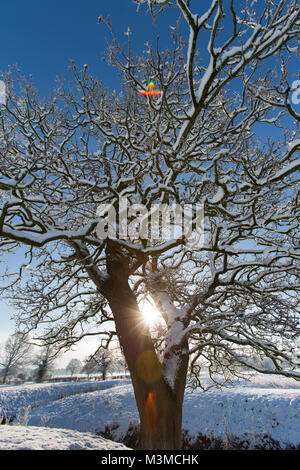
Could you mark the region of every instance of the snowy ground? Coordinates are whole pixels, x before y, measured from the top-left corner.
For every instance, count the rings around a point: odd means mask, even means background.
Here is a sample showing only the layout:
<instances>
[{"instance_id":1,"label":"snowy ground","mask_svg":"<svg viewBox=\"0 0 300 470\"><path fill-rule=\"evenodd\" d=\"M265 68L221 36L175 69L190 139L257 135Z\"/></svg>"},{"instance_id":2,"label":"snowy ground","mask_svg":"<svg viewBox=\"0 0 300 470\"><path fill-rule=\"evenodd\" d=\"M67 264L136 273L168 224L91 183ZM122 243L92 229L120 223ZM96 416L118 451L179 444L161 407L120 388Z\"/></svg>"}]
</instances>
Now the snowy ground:
<instances>
[{"instance_id":1,"label":"snowy ground","mask_svg":"<svg viewBox=\"0 0 300 470\"><path fill-rule=\"evenodd\" d=\"M121 444L105 440L95 434L104 432L107 427L111 430L113 441L121 442L128 431L138 424L138 415L130 382L113 380L93 383L74 383L10 386L0 388L0 415L14 419L9 425L0 426L0 449L125 449ZM219 439L226 443L233 435L250 444L250 448L265 442L263 437L276 441L283 448L290 446L298 447L300 443L300 383L287 379L256 376L251 382L241 382L222 389L211 389L206 392L187 390L183 410L183 427L191 442L196 442L200 435L210 439Z\"/></svg>"},{"instance_id":2,"label":"snowy ground","mask_svg":"<svg viewBox=\"0 0 300 470\"><path fill-rule=\"evenodd\" d=\"M89 433L82 433L78 431L62 429L25 426L9 426L5 425L0 427L0 450L129 450L126 446Z\"/></svg>"}]
</instances>

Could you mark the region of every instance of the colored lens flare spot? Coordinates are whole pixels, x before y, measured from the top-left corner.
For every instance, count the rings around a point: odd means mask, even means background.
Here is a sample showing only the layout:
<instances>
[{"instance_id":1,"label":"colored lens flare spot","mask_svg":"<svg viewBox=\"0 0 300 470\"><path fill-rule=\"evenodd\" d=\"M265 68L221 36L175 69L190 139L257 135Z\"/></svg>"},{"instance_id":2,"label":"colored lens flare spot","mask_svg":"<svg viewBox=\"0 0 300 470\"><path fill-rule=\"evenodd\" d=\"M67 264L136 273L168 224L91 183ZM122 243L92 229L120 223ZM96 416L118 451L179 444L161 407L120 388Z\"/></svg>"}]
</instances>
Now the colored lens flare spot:
<instances>
[{"instance_id":1,"label":"colored lens flare spot","mask_svg":"<svg viewBox=\"0 0 300 470\"><path fill-rule=\"evenodd\" d=\"M146 96L151 96L162 95L163 93L163 91L161 90L155 90L155 88L154 84L152 80L150 80L148 84L148 88L145 92L145 90L141 90L137 92L140 94Z\"/></svg>"},{"instance_id":2,"label":"colored lens flare spot","mask_svg":"<svg viewBox=\"0 0 300 470\"><path fill-rule=\"evenodd\" d=\"M146 402L145 411L144 418L145 416L145 425L147 430L150 435L154 432L157 426L157 412L154 400L153 393L154 392L149 392L148 397Z\"/></svg>"},{"instance_id":3,"label":"colored lens flare spot","mask_svg":"<svg viewBox=\"0 0 300 470\"><path fill-rule=\"evenodd\" d=\"M152 383L159 379L161 376L162 371L162 367L160 362L157 357L154 351L150 350L147 350L142 352L137 361L136 365L137 369L137 373L140 379L141 379L146 383Z\"/></svg>"}]
</instances>

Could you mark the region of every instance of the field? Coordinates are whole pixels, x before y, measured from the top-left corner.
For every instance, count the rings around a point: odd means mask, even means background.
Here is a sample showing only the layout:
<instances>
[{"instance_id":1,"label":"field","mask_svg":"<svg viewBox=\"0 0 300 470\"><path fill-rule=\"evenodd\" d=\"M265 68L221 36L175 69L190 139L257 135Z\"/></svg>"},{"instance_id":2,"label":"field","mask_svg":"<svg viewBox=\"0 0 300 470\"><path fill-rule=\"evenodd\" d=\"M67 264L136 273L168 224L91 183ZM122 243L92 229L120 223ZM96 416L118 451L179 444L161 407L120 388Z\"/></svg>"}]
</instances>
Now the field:
<instances>
[{"instance_id":1,"label":"field","mask_svg":"<svg viewBox=\"0 0 300 470\"><path fill-rule=\"evenodd\" d=\"M77 383L73 382L54 384L29 384L0 387L0 418L3 424L0 428L0 450L21 449L67 450L78 449L133 449L137 445L136 434L139 420L130 380L109 380L104 381ZM212 388L207 391L187 389L183 409L183 449L296 449L300 450L300 383L291 379L256 375L249 380L237 381L221 389Z\"/></svg>"}]
</instances>

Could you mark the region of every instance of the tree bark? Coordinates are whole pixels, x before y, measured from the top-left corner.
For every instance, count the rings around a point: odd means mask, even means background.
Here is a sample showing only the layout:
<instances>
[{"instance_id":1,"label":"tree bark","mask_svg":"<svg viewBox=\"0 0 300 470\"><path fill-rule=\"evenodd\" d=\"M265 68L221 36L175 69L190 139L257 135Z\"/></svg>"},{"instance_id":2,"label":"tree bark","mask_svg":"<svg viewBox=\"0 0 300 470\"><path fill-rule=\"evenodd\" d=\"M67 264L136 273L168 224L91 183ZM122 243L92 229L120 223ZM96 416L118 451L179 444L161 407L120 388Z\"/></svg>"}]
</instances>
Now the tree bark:
<instances>
[{"instance_id":1,"label":"tree bark","mask_svg":"<svg viewBox=\"0 0 300 470\"><path fill-rule=\"evenodd\" d=\"M157 355L147 326L140 311L134 294L131 290L127 281L123 279L117 282L110 278L106 286L106 295L115 320L116 328L120 343L127 362L131 377L140 418L140 447L149 450L155 449L164 450L181 450L181 439L182 405L186 378L187 364L187 358L182 360L174 392L164 379L162 372L162 365Z\"/></svg>"},{"instance_id":2,"label":"tree bark","mask_svg":"<svg viewBox=\"0 0 300 470\"><path fill-rule=\"evenodd\" d=\"M4 373L2 380L2 383L5 384L6 383L7 375L8 377L8 372L5 368Z\"/></svg>"},{"instance_id":3,"label":"tree bark","mask_svg":"<svg viewBox=\"0 0 300 470\"><path fill-rule=\"evenodd\" d=\"M181 402L163 380L155 384L151 392L148 392L147 397L141 396L139 400L142 405L142 412L140 412L141 425L140 434L140 444L142 449L157 450L181 450L182 400ZM139 394L141 389L137 387L137 394Z\"/></svg>"},{"instance_id":4,"label":"tree bark","mask_svg":"<svg viewBox=\"0 0 300 470\"><path fill-rule=\"evenodd\" d=\"M130 272L129 260L112 240L107 239L107 276L104 280L96 266L92 266L86 261L88 253L85 247L72 243L76 255L84 264L87 272L96 285L99 291L108 300L115 322L117 335L125 357L131 377L137 406L140 418L140 448L150 450L181 450L182 405L183 401L188 363L188 355L183 355L177 358L180 362L174 387L170 387L163 376L163 369L154 347L149 330L140 311L136 298L129 285L128 280ZM187 349L186 344L182 347Z\"/></svg>"}]
</instances>

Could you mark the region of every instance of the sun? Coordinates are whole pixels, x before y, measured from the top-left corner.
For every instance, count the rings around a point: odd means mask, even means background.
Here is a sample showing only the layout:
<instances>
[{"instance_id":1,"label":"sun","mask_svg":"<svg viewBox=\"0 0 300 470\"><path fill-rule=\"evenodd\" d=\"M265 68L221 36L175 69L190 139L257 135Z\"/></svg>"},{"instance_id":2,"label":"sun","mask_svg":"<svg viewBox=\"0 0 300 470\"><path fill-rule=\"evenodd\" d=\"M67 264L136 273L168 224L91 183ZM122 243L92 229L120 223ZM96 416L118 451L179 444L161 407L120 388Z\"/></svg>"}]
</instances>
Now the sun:
<instances>
[{"instance_id":1,"label":"sun","mask_svg":"<svg viewBox=\"0 0 300 470\"><path fill-rule=\"evenodd\" d=\"M158 320L161 316L160 313L155 306L152 300L148 297L146 299L142 301L141 306L141 311L143 315L145 321L149 326L153 326Z\"/></svg>"}]
</instances>

